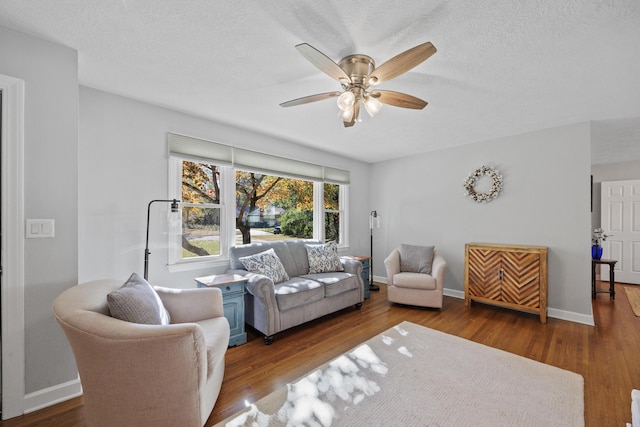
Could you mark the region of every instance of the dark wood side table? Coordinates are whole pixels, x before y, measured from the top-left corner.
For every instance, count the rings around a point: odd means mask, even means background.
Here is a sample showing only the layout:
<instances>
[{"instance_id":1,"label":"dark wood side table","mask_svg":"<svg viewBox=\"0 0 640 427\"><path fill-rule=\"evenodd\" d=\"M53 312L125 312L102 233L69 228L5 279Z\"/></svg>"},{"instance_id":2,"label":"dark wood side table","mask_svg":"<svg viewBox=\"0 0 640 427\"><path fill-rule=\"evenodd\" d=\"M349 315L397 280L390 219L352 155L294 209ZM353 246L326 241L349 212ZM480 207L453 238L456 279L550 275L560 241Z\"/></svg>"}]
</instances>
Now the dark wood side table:
<instances>
[{"instance_id":1,"label":"dark wood side table","mask_svg":"<svg viewBox=\"0 0 640 427\"><path fill-rule=\"evenodd\" d=\"M228 321L230 326L230 336L229 347L240 345L247 342L247 335L245 329L245 308L244 303L245 285L248 279L240 275L234 274L220 274L195 278L198 287L217 287L222 291L224 314Z\"/></svg>"},{"instance_id":2,"label":"dark wood side table","mask_svg":"<svg viewBox=\"0 0 640 427\"><path fill-rule=\"evenodd\" d=\"M366 299L370 298L370 285L371 285L369 277L370 269L370 263L371 257L367 256L344 256L343 258L353 259L359 261L363 267L361 275L364 283L364 298Z\"/></svg>"},{"instance_id":3,"label":"dark wood side table","mask_svg":"<svg viewBox=\"0 0 640 427\"><path fill-rule=\"evenodd\" d=\"M595 299L597 293L609 293L611 300L615 300L614 277L614 267L618 260L604 259L592 259L592 299ZM609 290L601 290L596 288L596 264L605 264L609 265L609 279L610 285Z\"/></svg>"}]
</instances>

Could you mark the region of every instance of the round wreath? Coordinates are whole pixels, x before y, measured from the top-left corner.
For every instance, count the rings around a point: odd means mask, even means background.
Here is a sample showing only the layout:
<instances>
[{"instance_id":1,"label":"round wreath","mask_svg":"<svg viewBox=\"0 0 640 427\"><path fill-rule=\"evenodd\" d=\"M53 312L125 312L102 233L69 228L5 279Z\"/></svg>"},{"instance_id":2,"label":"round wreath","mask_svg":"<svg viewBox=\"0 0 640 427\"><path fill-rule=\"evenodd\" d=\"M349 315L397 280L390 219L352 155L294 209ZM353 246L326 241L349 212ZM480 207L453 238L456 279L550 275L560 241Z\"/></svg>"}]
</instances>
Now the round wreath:
<instances>
[{"instance_id":1,"label":"round wreath","mask_svg":"<svg viewBox=\"0 0 640 427\"><path fill-rule=\"evenodd\" d=\"M486 203L496 198L502 190L502 180L503 178L497 170L490 167L482 166L471 173L470 173L468 177L464 180L463 185L465 189L465 195L473 199L477 203ZM490 190L484 193L479 193L475 191L474 187L479 178L484 176L489 176L492 180L492 184Z\"/></svg>"}]
</instances>

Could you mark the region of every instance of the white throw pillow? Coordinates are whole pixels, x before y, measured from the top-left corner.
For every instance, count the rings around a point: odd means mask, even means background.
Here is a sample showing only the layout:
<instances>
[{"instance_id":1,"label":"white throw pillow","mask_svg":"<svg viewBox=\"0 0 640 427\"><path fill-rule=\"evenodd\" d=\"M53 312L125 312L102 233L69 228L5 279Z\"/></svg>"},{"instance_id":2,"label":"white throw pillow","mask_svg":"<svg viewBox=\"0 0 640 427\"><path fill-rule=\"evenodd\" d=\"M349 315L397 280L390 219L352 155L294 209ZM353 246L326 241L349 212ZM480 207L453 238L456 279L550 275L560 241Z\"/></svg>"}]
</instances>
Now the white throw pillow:
<instances>
[{"instance_id":1,"label":"white throw pillow","mask_svg":"<svg viewBox=\"0 0 640 427\"><path fill-rule=\"evenodd\" d=\"M166 325L170 323L170 317L160 298L154 289L146 280L134 272L123 286L107 295L107 302L112 317L122 320L135 323L159 325Z\"/></svg>"},{"instance_id":2,"label":"white throw pillow","mask_svg":"<svg viewBox=\"0 0 640 427\"><path fill-rule=\"evenodd\" d=\"M289 277L281 261L273 249L269 249L269 250L249 256L238 258L248 272L265 275L271 279L275 284L289 280Z\"/></svg>"},{"instance_id":3,"label":"white throw pillow","mask_svg":"<svg viewBox=\"0 0 640 427\"><path fill-rule=\"evenodd\" d=\"M336 243L332 241L325 244L305 244L307 250L309 266L309 274L328 272L344 271L344 268L340 260Z\"/></svg>"}]
</instances>

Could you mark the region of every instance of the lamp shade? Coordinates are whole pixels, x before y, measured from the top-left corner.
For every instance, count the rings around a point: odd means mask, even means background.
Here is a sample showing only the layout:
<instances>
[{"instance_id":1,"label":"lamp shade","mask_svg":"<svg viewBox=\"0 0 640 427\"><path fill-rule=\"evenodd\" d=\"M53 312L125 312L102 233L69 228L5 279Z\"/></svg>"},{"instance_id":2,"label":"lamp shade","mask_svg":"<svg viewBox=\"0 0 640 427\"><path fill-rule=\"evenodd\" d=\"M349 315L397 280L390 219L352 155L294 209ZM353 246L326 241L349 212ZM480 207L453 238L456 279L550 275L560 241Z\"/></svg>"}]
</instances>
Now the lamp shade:
<instances>
[{"instance_id":1,"label":"lamp shade","mask_svg":"<svg viewBox=\"0 0 640 427\"><path fill-rule=\"evenodd\" d=\"M353 107L355 103L355 95L350 91L345 91L339 96L337 100L337 104L340 110L342 111L350 109L353 109Z\"/></svg>"},{"instance_id":2,"label":"lamp shade","mask_svg":"<svg viewBox=\"0 0 640 427\"><path fill-rule=\"evenodd\" d=\"M380 216L375 210L370 212L370 229L376 228L380 228Z\"/></svg>"},{"instance_id":3,"label":"lamp shade","mask_svg":"<svg viewBox=\"0 0 640 427\"><path fill-rule=\"evenodd\" d=\"M377 99L372 97L373 96L367 96L364 101L364 105L367 112L371 117L375 116L380 110L381 109L383 104Z\"/></svg>"},{"instance_id":4,"label":"lamp shade","mask_svg":"<svg viewBox=\"0 0 640 427\"><path fill-rule=\"evenodd\" d=\"M344 109L340 109L339 114L343 121L348 122L352 120L354 112L354 108L348 108Z\"/></svg>"}]
</instances>

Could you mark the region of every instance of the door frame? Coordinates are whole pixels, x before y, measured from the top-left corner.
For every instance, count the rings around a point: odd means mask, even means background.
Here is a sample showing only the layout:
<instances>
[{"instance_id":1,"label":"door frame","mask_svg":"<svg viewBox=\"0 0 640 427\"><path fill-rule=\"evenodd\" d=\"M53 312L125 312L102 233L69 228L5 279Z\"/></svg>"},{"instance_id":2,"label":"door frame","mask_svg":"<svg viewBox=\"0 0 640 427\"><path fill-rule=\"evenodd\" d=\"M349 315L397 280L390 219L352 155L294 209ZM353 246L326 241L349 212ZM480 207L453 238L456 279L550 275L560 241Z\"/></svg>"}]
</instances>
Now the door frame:
<instances>
[{"instance_id":1,"label":"door frame","mask_svg":"<svg viewBox=\"0 0 640 427\"><path fill-rule=\"evenodd\" d=\"M25 383L25 358L24 283L24 237L25 233L24 216L24 123L25 81L6 76L0 74L0 89L3 93L2 100L1 171L2 175L1 192L2 226L1 250L2 266L1 306L2 326L2 420L22 415L24 411Z\"/></svg>"}]
</instances>

